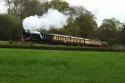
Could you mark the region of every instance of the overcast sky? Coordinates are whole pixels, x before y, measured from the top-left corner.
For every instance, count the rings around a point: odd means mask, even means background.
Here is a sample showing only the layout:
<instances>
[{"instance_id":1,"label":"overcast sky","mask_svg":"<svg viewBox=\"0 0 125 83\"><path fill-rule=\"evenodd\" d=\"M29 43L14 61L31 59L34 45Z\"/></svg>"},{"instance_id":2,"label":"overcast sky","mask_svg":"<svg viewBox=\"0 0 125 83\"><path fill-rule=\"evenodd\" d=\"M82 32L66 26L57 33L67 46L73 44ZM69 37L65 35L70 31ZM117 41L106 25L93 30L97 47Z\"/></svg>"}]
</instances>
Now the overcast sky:
<instances>
[{"instance_id":1,"label":"overcast sky","mask_svg":"<svg viewBox=\"0 0 125 83\"><path fill-rule=\"evenodd\" d=\"M79 6L79 5L83 6L89 10L93 12L94 16L95 14L97 18L97 22L100 24L101 23L103 19L108 18L112 18L113 17L121 21L121 22L125 22L125 0L66 0L72 5L74 5Z\"/></svg>"},{"instance_id":2,"label":"overcast sky","mask_svg":"<svg viewBox=\"0 0 125 83\"><path fill-rule=\"evenodd\" d=\"M65 0L68 1L70 5L81 6L83 6L87 9L93 12L94 15L96 15L98 24L100 24L103 19L107 18L111 18L113 17L121 21L121 22L125 22L125 0ZM5 3L0 3L0 13L4 13L5 11L3 10L7 9L3 6L4 4Z\"/></svg>"},{"instance_id":3,"label":"overcast sky","mask_svg":"<svg viewBox=\"0 0 125 83\"><path fill-rule=\"evenodd\" d=\"M0 14L2 14L6 12L7 8L5 7L5 3L0 0Z\"/></svg>"}]
</instances>

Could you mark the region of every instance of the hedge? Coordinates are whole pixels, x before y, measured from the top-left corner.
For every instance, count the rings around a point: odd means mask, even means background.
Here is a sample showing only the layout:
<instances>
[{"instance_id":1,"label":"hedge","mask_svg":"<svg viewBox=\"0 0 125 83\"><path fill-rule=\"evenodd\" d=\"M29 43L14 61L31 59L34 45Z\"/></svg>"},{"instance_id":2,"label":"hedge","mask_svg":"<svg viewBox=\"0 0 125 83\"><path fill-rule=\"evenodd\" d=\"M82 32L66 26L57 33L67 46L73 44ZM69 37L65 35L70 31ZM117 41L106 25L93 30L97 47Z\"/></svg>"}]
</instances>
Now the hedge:
<instances>
[{"instance_id":1,"label":"hedge","mask_svg":"<svg viewBox=\"0 0 125 83\"><path fill-rule=\"evenodd\" d=\"M101 48L89 47L85 47L71 46L63 46L49 45L42 45L38 46L32 45L15 45L11 44L13 45L9 44L7 45L0 45L0 48L11 48L24 49L35 49L48 50L58 50L71 51L94 51L107 52L125 52L125 49L121 49L109 48Z\"/></svg>"}]
</instances>

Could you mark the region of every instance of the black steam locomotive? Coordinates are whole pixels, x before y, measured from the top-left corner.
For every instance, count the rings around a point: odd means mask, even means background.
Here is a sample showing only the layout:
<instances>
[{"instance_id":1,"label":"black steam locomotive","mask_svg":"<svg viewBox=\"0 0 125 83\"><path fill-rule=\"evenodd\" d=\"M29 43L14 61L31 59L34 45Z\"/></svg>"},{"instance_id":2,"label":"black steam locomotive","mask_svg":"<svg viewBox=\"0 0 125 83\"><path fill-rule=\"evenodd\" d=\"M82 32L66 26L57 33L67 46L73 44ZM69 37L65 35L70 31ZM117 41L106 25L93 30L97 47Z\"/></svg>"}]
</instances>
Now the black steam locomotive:
<instances>
[{"instance_id":1,"label":"black steam locomotive","mask_svg":"<svg viewBox=\"0 0 125 83\"><path fill-rule=\"evenodd\" d=\"M108 47L108 43L107 42L103 42L98 40L94 40L90 39L77 37L64 35L57 34L53 34L41 32L34 31L34 32L27 31L23 33L22 41L23 40L25 42L30 41L38 43L45 43L54 44L65 45L69 45L82 46L97 47Z\"/></svg>"}]
</instances>

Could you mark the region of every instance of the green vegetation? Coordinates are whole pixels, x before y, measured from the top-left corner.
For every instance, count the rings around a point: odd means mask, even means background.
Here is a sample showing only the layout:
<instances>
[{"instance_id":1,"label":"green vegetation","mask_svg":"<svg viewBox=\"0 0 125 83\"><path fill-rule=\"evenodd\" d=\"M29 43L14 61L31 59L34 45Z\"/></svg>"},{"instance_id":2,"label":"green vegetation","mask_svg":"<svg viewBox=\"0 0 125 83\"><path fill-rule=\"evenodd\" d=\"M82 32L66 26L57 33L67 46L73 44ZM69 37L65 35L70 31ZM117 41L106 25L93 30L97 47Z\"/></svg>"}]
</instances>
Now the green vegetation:
<instances>
[{"instance_id":1,"label":"green vegetation","mask_svg":"<svg viewBox=\"0 0 125 83\"><path fill-rule=\"evenodd\" d=\"M16 17L8 15L0 15L0 40L16 40L16 41L21 39L21 37L23 29L21 26L21 21L19 21Z\"/></svg>"},{"instance_id":2,"label":"green vegetation","mask_svg":"<svg viewBox=\"0 0 125 83\"><path fill-rule=\"evenodd\" d=\"M79 51L75 52L71 51L55 51L47 50L49 51L43 50L37 50L19 49L0 49L0 83L125 83L124 76L125 78L125 53L123 52L93 52L87 51L89 52Z\"/></svg>"}]
</instances>

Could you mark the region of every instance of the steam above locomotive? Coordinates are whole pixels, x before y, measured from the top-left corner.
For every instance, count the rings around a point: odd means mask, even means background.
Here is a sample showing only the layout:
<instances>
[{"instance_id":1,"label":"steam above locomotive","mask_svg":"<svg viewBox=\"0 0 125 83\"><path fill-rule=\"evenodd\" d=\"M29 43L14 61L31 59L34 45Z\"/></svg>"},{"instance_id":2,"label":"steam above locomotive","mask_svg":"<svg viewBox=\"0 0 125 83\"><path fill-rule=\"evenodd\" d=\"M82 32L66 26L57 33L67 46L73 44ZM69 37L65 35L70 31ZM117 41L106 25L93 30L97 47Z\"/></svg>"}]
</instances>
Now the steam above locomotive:
<instances>
[{"instance_id":1,"label":"steam above locomotive","mask_svg":"<svg viewBox=\"0 0 125 83\"><path fill-rule=\"evenodd\" d=\"M69 17L68 15L62 13L55 9L51 8L48 10L49 11L45 13L41 16L36 16L38 15L26 17L23 21L22 25L23 23L23 27L26 31L27 30L33 31L41 29L49 30L49 29L54 27L57 28L63 28L64 25L67 25L67 21ZM58 19L57 17L58 15Z\"/></svg>"}]
</instances>

